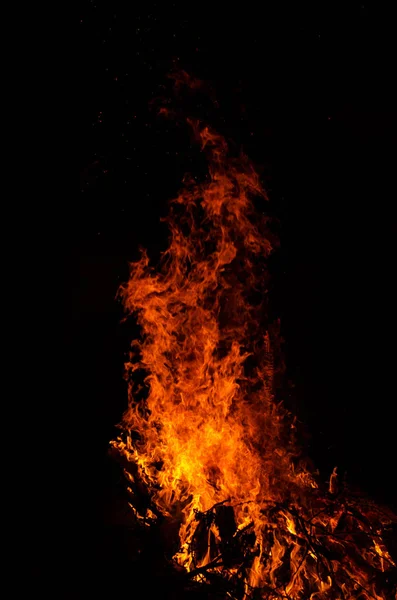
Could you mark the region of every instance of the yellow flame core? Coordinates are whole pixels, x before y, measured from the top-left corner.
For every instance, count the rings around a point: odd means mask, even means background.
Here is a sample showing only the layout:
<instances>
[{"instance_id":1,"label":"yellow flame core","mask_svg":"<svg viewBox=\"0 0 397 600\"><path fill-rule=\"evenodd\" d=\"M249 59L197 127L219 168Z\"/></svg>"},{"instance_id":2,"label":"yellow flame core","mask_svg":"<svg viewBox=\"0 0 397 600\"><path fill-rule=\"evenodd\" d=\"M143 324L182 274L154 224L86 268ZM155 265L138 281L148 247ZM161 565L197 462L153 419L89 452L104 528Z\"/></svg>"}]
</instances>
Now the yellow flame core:
<instances>
[{"instance_id":1,"label":"yellow flame core","mask_svg":"<svg viewBox=\"0 0 397 600\"><path fill-rule=\"evenodd\" d=\"M113 446L136 466L138 478L150 489L153 506L162 514L179 520L180 548L174 558L189 571L212 562L222 536L214 524L206 529L205 551L193 553L191 545L198 526L197 511L205 512L218 503L228 502L233 508L237 533L252 523L257 551L246 574L246 596L254 586L277 589L279 582L278 571L287 557L291 564L289 582L285 591L293 598L326 598L331 585L328 575L320 577L314 549L309 546L304 550L305 536L292 513L281 514L279 527L270 521L265 507L272 502L296 502L302 507L317 485L310 473L298 464L287 414L274 399L277 334L266 320L267 276L266 261L275 243L266 218L254 208L254 197L266 198L257 174L245 156L231 160L224 139L196 123L191 123L209 159L209 176L203 184L188 182L172 204L168 222L171 233L169 246L163 255L158 269L152 269L146 254L131 267L131 277L121 292L126 311L137 316L143 339L134 342L128 372L144 372L145 398L141 399L140 390L130 384L129 407L121 423L127 437L113 441ZM323 525L333 531L339 520L334 516ZM377 544L375 554L382 562L386 553ZM363 584L365 576L356 572L355 577Z\"/></svg>"}]
</instances>

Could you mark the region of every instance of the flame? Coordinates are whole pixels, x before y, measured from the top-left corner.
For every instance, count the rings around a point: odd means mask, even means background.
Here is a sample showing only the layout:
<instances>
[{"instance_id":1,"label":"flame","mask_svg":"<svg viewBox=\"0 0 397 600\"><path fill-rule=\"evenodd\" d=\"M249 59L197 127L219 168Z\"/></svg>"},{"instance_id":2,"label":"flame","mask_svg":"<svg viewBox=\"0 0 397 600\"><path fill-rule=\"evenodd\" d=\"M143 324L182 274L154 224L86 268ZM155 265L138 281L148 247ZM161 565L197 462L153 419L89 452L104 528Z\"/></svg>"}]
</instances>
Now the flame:
<instances>
[{"instance_id":1,"label":"flame","mask_svg":"<svg viewBox=\"0 0 397 600\"><path fill-rule=\"evenodd\" d=\"M249 598L258 587L264 598L357 598L385 598L371 575L395 565L377 535L366 545L364 558L357 558L356 537L361 533L373 534L373 524L363 526L350 504L337 502L337 476L334 468L328 492L320 492L316 479L299 459L290 416L275 397L280 372L278 324L270 322L267 309L268 287L267 259L277 243L269 221L258 206L267 199L257 173L245 156L233 158L224 139L205 125L189 121L209 164L208 176L201 182L187 178L179 196L172 202L169 216L170 242L156 269L151 265L146 252L131 267L131 276L120 292L127 313L135 316L141 329L141 339L133 341L130 361L126 364L129 378L129 407L121 423L122 435L112 442L113 449L123 458L134 514L148 525L163 517L177 523L179 542L173 559L199 582L211 571L240 586L242 598ZM343 520L348 535L338 535L338 527ZM344 553L350 552L346 566Z\"/></svg>"}]
</instances>

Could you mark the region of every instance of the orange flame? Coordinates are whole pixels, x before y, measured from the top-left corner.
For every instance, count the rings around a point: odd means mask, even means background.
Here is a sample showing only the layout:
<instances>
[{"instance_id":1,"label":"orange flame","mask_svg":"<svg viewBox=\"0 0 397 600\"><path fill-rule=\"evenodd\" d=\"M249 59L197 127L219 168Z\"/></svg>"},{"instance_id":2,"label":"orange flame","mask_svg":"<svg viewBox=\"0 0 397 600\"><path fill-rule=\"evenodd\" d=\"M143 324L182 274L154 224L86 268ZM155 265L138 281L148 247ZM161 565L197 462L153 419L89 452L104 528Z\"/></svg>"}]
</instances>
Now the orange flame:
<instances>
[{"instance_id":1,"label":"orange flame","mask_svg":"<svg viewBox=\"0 0 397 600\"><path fill-rule=\"evenodd\" d=\"M290 416L276 400L278 335L276 324L268 322L266 306L268 278L266 260L277 242L263 213L254 205L267 199L257 174L245 156L231 158L224 138L196 122L190 123L209 161L208 179L201 183L189 179L178 197L172 203L168 223L172 235L157 270L150 265L147 254L131 266L131 276L120 292L127 312L136 316L142 332L142 339L134 341L127 369L130 376L129 405L121 426L125 434L112 442L113 448L125 458L132 500L131 507L137 516L151 523L160 515L178 522L180 546L173 559L199 580L206 568L221 572L225 558L220 562L221 548L237 539L246 540L242 556L231 561L226 577L242 580L245 598L250 598L253 588L261 588L265 598L341 598L372 597L385 599L371 579L371 568L383 570L394 563L379 539L365 550L369 571L359 563L352 569L353 557L343 569L336 558L355 544L356 522L352 509L335 504L332 495L337 493L335 469L330 484L330 497L320 493L315 479L297 458ZM150 496L150 506L136 507L133 498L134 485L143 487ZM343 520L351 525L347 539L338 536L338 524ZM140 373L145 375L142 386L136 385ZM329 556L317 552L322 543ZM340 584L336 586L335 572L340 573Z\"/></svg>"}]
</instances>

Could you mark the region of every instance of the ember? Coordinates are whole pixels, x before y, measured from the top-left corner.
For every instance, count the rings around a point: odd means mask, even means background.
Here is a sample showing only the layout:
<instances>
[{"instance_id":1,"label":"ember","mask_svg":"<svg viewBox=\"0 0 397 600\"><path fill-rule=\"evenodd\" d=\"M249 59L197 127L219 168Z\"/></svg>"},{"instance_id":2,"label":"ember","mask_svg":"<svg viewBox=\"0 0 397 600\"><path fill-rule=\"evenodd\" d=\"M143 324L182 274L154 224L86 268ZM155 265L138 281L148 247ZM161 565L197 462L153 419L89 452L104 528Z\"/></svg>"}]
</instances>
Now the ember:
<instances>
[{"instance_id":1,"label":"ember","mask_svg":"<svg viewBox=\"0 0 397 600\"><path fill-rule=\"evenodd\" d=\"M277 243L268 219L255 207L267 199L258 176L246 157L232 158L224 138L198 122L189 122L210 164L207 179L200 183L187 179L179 196L172 202L169 216L170 242L157 267L153 268L146 253L132 266L130 280L119 290L127 313L136 316L143 335L133 342L130 360L126 365L129 384L129 407L122 420L120 437L112 442L112 453L123 464L132 511L138 528L166 528L171 562L186 596L198 589L220 598L248 599L252 598L327 599L374 598L388 600L396 595L396 567L387 542L397 521L393 515L349 493L339 481L335 468L327 487L322 485L308 467L294 437L294 420L275 395L282 369L279 350L278 324L270 321L267 308L268 271L266 262Z\"/></svg>"}]
</instances>

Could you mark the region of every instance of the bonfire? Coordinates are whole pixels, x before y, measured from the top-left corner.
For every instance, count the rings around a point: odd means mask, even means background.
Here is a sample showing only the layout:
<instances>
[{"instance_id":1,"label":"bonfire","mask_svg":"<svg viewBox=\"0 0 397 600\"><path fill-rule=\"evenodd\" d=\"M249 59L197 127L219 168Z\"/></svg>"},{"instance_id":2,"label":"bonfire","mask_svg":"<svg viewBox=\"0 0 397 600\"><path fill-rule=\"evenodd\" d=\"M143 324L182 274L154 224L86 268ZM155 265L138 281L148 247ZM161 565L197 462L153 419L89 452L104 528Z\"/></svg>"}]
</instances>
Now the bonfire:
<instances>
[{"instance_id":1,"label":"bonfire","mask_svg":"<svg viewBox=\"0 0 397 600\"><path fill-rule=\"evenodd\" d=\"M208 162L208 173L202 182L187 177L177 198L171 202L167 220L170 232L169 245L156 266L152 265L146 252L131 267L130 279L119 290L126 312L139 322L141 336L133 341L126 369L129 386L129 404L120 424L120 435L111 442L111 452L123 466L129 498L129 506L136 528L161 530L167 538L165 558L187 597L199 589L207 598L316 600L341 599L391 599L396 597L396 567L392 541L397 519L389 511L351 492L340 482L336 468L327 483L321 481L298 445L294 418L279 399L283 369L278 322L271 322L268 306L268 259L278 242L263 208L266 198L259 176L245 155L232 156L224 138L198 121L189 122Z\"/></svg>"}]
</instances>

